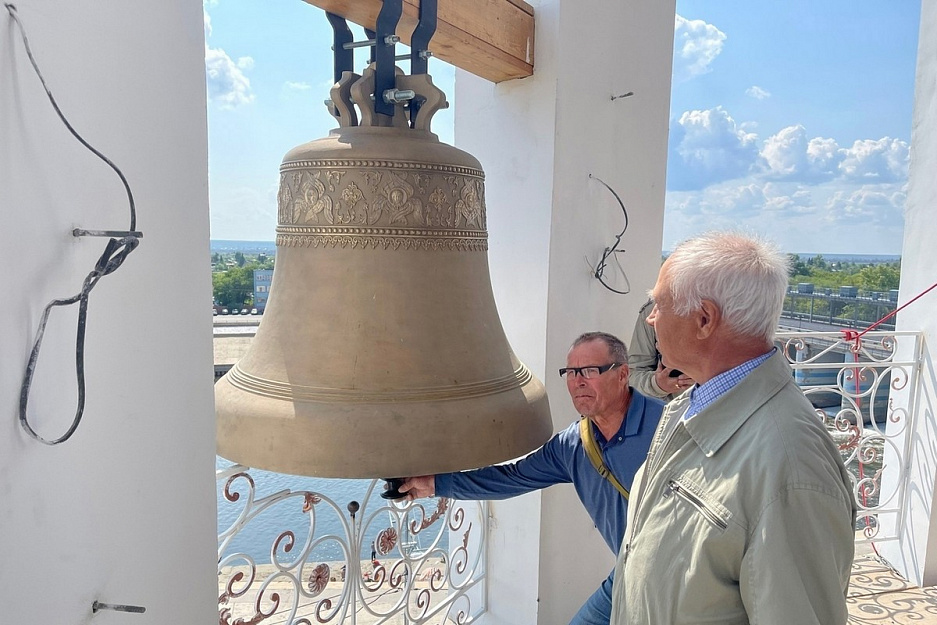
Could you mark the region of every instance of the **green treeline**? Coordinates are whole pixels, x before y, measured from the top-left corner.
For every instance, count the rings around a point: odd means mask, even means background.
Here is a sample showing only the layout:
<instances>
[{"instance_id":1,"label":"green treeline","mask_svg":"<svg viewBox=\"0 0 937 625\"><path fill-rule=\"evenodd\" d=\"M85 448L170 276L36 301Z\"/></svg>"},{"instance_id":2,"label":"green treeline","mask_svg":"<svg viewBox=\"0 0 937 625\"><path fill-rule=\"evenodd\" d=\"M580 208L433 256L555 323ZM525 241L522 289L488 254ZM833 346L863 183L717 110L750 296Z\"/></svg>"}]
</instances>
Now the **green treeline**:
<instances>
[{"instance_id":1,"label":"green treeline","mask_svg":"<svg viewBox=\"0 0 937 625\"><path fill-rule=\"evenodd\" d=\"M246 256L240 251L230 254L212 253L212 268L213 300L216 305L231 309L251 308L253 304L253 270L258 269L274 269L274 259L264 254Z\"/></svg>"},{"instance_id":2,"label":"green treeline","mask_svg":"<svg viewBox=\"0 0 937 625\"><path fill-rule=\"evenodd\" d=\"M900 261L880 263L844 262L828 262L820 255L805 259L794 253L791 257L790 285L795 285L799 283L812 283L819 288L827 287L854 286L863 291L876 292L884 292L898 288L900 277Z\"/></svg>"},{"instance_id":3,"label":"green treeline","mask_svg":"<svg viewBox=\"0 0 937 625\"><path fill-rule=\"evenodd\" d=\"M805 259L796 254L791 256L790 289L785 299L783 317L827 324L843 327L867 327L892 312L896 305L896 299L890 291L899 288L900 272L900 261L875 263L863 262L829 262L819 255ZM800 283L810 283L814 285L813 293L802 293L796 286ZM881 329L894 329L894 322L892 318ZM844 297L844 286L852 287Z\"/></svg>"},{"instance_id":4,"label":"green treeline","mask_svg":"<svg viewBox=\"0 0 937 625\"><path fill-rule=\"evenodd\" d=\"M900 273L900 261L879 263L828 261L819 255L808 258L793 253L791 260L790 284L811 283L818 289L845 286L853 286L862 291L885 293L899 287ZM232 309L252 306L253 284L253 270L258 269L273 269L275 259L264 254L246 255L241 252L226 254L215 252L211 258L214 303Z\"/></svg>"}]
</instances>

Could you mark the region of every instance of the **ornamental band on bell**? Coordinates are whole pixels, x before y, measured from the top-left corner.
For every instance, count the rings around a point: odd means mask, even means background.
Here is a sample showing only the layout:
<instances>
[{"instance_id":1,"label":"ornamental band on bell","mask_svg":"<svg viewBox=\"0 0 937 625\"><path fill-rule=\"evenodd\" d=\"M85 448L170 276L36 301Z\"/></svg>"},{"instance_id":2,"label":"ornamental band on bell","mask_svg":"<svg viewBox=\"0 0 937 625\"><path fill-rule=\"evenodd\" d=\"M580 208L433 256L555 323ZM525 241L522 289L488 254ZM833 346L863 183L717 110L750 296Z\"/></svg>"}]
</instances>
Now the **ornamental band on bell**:
<instances>
[{"instance_id":1,"label":"ornamental band on bell","mask_svg":"<svg viewBox=\"0 0 937 625\"><path fill-rule=\"evenodd\" d=\"M278 208L277 244L286 246L435 249L441 248L465 251L487 251L486 218L484 196L484 173L480 170L461 166L393 161L329 160L286 162L282 164Z\"/></svg>"}]
</instances>

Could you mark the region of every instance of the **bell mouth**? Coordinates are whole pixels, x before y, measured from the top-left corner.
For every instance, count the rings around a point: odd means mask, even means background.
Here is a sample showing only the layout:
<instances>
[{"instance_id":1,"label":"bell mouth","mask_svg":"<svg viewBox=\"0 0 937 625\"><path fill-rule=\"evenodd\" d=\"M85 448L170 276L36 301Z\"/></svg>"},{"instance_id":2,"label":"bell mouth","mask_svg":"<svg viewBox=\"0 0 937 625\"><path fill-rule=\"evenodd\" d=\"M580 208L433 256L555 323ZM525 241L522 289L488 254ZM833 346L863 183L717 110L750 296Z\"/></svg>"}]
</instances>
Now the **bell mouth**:
<instances>
[{"instance_id":1,"label":"bell mouth","mask_svg":"<svg viewBox=\"0 0 937 625\"><path fill-rule=\"evenodd\" d=\"M552 433L548 400L543 386L532 376L525 385L500 393L445 401L405 401L375 404L354 403L292 402L246 392L223 378L216 383L218 454L239 464L283 473L332 478L376 478L436 474L480 467L520 457L542 445Z\"/></svg>"}]
</instances>

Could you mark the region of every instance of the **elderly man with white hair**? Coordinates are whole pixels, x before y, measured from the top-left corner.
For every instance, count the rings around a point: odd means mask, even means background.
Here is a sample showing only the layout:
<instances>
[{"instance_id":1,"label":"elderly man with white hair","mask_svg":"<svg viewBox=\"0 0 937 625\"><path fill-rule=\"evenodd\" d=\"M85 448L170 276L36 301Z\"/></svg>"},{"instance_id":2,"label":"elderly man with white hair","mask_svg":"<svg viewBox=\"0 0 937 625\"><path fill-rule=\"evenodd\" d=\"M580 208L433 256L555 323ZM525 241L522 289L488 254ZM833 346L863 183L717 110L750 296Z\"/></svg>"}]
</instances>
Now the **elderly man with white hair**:
<instances>
[{"instance_id":1,"label":"elderly man with white hair","mask_svg":"<svg viewBox=\"0 0 937 625\"><path fill-rule=\"evenodd\" d=\"M683 371L697 383L666 407L646 460L635 479L626 531L616 566L611 625L757 624L838 625L847 623L846 593L853 556L856 508L849 477L836 446L794 380L784 357L772 344L788 280L788 258L766 242L736 233L712 233L684 242L665 260L652 294L655 305L647 320L655 329L664 366Z\"/></svg>"}]
</instances>

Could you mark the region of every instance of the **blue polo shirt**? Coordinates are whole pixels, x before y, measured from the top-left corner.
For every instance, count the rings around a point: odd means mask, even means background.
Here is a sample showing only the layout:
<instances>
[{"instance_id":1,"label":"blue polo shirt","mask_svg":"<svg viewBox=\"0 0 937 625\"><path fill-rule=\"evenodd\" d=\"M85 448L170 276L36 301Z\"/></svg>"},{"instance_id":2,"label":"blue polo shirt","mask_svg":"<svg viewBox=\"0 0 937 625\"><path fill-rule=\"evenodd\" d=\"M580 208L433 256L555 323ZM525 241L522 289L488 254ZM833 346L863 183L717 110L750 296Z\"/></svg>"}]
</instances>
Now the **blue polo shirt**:
<instances>
[{"instance_id":1,"label":"blue polo shirt","mask_svg":"<svg viewBox=\"0 0 937 625\"><path fill-rule=\"evenodd\" d=\"M466 500L492 500L505 499L560 483L572 483L583 505L591 517L596 527L614 554L618 554L625 529L627 502L611 483L599 475L584 451L577 421L555 435L541 448L515 463L492 466L470 471L435 475L436 495ZM630 405L619 431L608 441L594 424L590 424L606 465L629 492L636 472L644 461L664 406L660 400L643 396L632 389Z\"/></svg>"}]
</instances>

